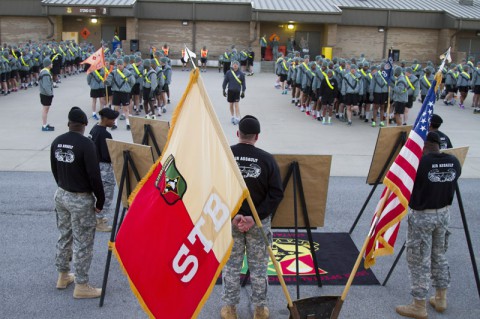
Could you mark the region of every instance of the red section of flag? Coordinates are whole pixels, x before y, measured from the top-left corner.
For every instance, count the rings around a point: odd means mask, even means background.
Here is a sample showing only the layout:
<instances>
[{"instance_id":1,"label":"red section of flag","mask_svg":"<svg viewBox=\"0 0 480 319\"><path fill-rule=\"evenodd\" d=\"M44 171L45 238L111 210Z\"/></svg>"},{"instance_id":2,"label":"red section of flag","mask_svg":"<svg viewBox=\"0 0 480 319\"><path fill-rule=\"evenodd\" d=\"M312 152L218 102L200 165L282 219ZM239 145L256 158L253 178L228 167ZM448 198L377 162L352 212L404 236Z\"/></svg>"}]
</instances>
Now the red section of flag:
<instances>
[{"instance_id":1,"label":"red section of flag","mask_svg":"<svg viewBox=\"0 0 480 319\"><path fill-rule=\"evenodd\" d=\"M101 48L98 50L81 63L82 64L90 64L90 66L88 70L87 69L87 74L88 74L96 70L98 70L104 67L105 66L105 62L103 48Z\"/></svg>"},{"instance_id":2,"label":"red section of flag","mask_svg":"<svg viewBox=\"0 0 480 319\"><path fill-rule=\"evenodd\" d=\"M128 275L133 290L146 312L151 316L158 318L190 318L197 309L200 302L216 274L219 264L212 250L207 253L198 237L193 237L193 245L189 240L189 236L194 226L182 200L177 201L174 205L168 205L155 185L155 181L161 169L161 164L159 164L136 195L116 238L115 251ZM198 269L192 279L186 283L181 280L191 272L195 266L190 256L196 256ZM181 256L177 263L184 271L179 274L174 270L173 265L177 256ZM188 254L179 254L183 246L188 250Z\"/></svg>"}]
</instances>

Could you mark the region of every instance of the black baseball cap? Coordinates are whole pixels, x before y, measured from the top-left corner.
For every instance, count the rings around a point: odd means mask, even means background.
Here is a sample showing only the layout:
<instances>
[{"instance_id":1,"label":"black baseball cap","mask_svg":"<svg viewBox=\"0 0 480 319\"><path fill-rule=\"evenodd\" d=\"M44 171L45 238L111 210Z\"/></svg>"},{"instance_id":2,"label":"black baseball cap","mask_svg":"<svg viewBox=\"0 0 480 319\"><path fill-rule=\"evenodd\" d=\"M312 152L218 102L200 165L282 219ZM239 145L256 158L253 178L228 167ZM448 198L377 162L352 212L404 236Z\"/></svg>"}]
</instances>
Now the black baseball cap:
<instances>
[{"instance_id":1,"label":"black baseball cap","mask_svg":"<svg viewBox=\"0 0 480 319\"><path fill-rule=\"evenodd\" d=\"M246 115L240 120L239 125L239 129L242 133L247 134L259 134L260 132L260 124L257 118L251 115Z\"/></svg>"},{"instance_id":2,"label":"black baseball cap","mask_svg":"<svg viewBox=\"0 0 480 319\"><path fill-rule=\"evenodd\" d=\"M107 107L102 109L99 111L99 115L102 117L106 117L105 118L114 120L115 119L119 116L119 112L111 109Z\"/></svg>"},{"instance_id":3,"label":"black baseball cap","mask_svg":"<svg viewBox=\"0 0 480 319\"><path fill-rule=\"evenodd\" d=\"M435 132L429 132L426 138L426 140L427 142L436 143L440 146L440 139L439 135Z\"/></svg>"},{"instance_id":4,"label":"black baseball cap","mask_svg":"<svg viewBox=\"0 0 480 319\"><path fill-rule=\"evenodd\" d=\"M88 125L88 120L86 114L79 107L75 106L71 108L68 115L68 119L70 122L74 122L86 125Z\"/></svg>"},{"instance_id":5,"label":"black baseball cap","mask_svg":"<svg viewBox=\"0 0 480 319\"><path fill-rule=\"evenodd\" d=\"M429 121L433 124L440 125L443 123L443 119L438 115L437 114L433 114L431 118L431 121Z\"/></svg>"}]
</instances>

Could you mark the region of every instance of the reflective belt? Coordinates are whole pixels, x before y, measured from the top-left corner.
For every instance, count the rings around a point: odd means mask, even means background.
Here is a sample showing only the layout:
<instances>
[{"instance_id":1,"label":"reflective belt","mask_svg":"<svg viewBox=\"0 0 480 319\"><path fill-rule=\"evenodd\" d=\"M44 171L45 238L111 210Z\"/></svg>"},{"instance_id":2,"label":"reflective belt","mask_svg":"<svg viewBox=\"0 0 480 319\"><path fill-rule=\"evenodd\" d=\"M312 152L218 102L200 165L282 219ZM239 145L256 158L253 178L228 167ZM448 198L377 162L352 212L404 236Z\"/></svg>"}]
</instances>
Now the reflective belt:
<instances>
[{"instance_id":1,"label":"reflective belt","mask_svg":"<svg viewBox=\"0 0 480 319\"><path fill-rule=\"evenodd\" d=\"M315 73L311 71L311 69L307 66L305 62L303 62L303 64L307 71L309 71L312 76L314 77L315 75Z\"/></svg>"},{"instance_id":2,"label":"reflective belt","mask_svg":"<svg viewBox=\"0 0 480 319\"><path fill-rule=\"evenodd\" d=\"M98 71L98 70L93 71L95 72L95 73L102 82L106 81L104 79Z\"/></svg>"},{"instance_id":3,"label":"reflective belt","mask_svg":"<svg viewBox=\"0 0 480 319\"><path fill-rule=\"evenodd\" d=\"M238 78L234 71L232 69L232 72L231 72L236 80L240 85L242 85L242 81Z\"/></svg>"},{"instance_id":4,"label":"reflective belt","mask_svg":"<svg viewBox=\"0 0 480 319\"><path fill-rule=\"evenodd\" d=\"M12 48L11 52L12 50L12 55L13 55L15 59L19 59L18 58L16 55L14 50Z\"/></svg>"},{"instance_id":5,"label":"reflective belt","mask_svg":"<svg viewBox=\"0 0 480 319\"><path fill-rule=\"evenodd\" d=\"M56 60L56 58L61 54L55 54L53 58L52 57L52 61Z\"/></svg>"},{"instance_id":6,"label":"reflective belt","mask_svg":"<svg viewBox=\"0 0 480 319\"><path fill-rule=\"evenodd\" d=\"M263 37L262 36L261 41L265 44L267 44L267 42L265 38Z\"/></svg>"},{"instance_id":7,"label":"reflective belt","mask_svg":"<svg viewBox=\"0 0 480 319\"><path fill-rule=\"evenodd\" d=\"M415 91L415 88L411 82L408 76L405 77L405 78L408 84L413 91Z\"/></svg>"},{"instance_id":8,"label":"reflective belt","mask_svg":"<svg viewBox=\"0 0 480 319\"><path fill-rule=\"evenodd\" d=\"M363 76L366 77L367 75L362 68L361 70L360 70Z\"/></svg>"},{"instance_id":9,"label":"reflective belt","mask_svg":"<svg viewBox=\"0 0 480 319\"><path fill-rule=\"evenodd\" d=\"M425 81L428 85L428 88L432 87L431 86L431 84L428 80L425 74L424 77L423 77Z\"/></svg>"},{"instance_id":10,"label":"reflective belt","mask_svg":"<svg viewBox=\"0 0 480 319\"><path fill-rule=\"evenodd\" d=\"M282 63L284 70L288 70L288 66L287 68L286 64L284 60Z\"/></svg>"},{"instance_id":11,"label":"reflective belt","mask_svg":"<svg viewBox=\"0 0 480 319\"><path fill-rule=\"evenodd\" d=\"M151 83L150 79L149 81L147 70L145 68L144 73L145 79L147 83Z\"/></svg>"},{"instance_id":12,"label":"reflective belt","mask_svg":"<svg viewBox=\"0 0 480 319\"><path fill-rule=\"evenodd\" d=\"M416 64L414 68L413 69L414 72L416 72L419 66L419 64Z\"/></svg>"},{"instance_id":13,"label":"reflective belt","mask_svg":"<svg viewBox=\"0 0 480 319\"><path fill-rule=\"evenodd\" d=\"M132 65L138 76L141 78L142 76L141 72L140 72L134 62Z\"/></svg>"},{"instance_id":14,"label":"reflective belt","mask_svg":"<svg viewBox=\"0 0 480 319\"><path fill-rule=\"evenodd\" d=\"M328 76L325 77L327 84L331 90L334 90L334 88L332 84L330 82L328 78Z\"/></svg>"},{"instance_id":15,"label":"reflective belt","mask_svg":"<svg viewBox=\"0 0 480 319\"><path fill-rule=\"evenodd\" d=\"M160 66L160 64L157 59L158 58L154 58L155 62L156 62L157 66Z\"/></svg>"},{"instance_id":16,"label":"reflective belt","mask_svg":"<svg viewBox=\"0 0 480 319\"><path fill-rule=\"evenodd\" d=\"M48 71L49 74L51 74L50 70L48 68L44 68L40 71L42 72L43 71Z\"/></svg>"},{"instance_id":17,"label":"reflective belt","mask_svg":"<svg viewBox=\"0 0 480 319\"><path fill-rule=\"evenodd\" d=\"M227 53L225 51L224 55L226 59L229 59L229 57Z\"/></svg>"},{"instance_id":18,"label":"reflective belt","mask_svg":"<svg viewBox=\"0 0 480 319\"><path fill-rule=\"evenodd\" d=\"M383 80L385 84L388 84L386 80L385 79L381 73L380 75L381 79Z\"/></svg>"},{"instance_id":19,"label":"reflective belt","mask_svg":"<svg viewBox=\"0 0 480 319\"><path fill-rule=\"evenodd\" d=\"M107 66L104 66L105 73L105 77L106 77L112 72L110 70L105 67Z\"/></svg>"},{"instance_id":20,"label":"reflective belt","mask_svg":"<svg viewBox=\"0 0 480 319\"><path fill-rule=\"evenodd\" d=\"M128 79L123 73L123 72L118 69L116 70L118 74L122 77L122 78L126 83L128 80Z\"/></svg>"},{"instance_id":21,"label":"reflective belt","mask_svg":"<svg viewBox=\"0 0 480 319\"><path fill-rule=\"evenodd\" d=\"M75 55L73 53L70 49L68 50L72 57Z\"/></svg>"},{"instance_id":22,"label":"reflective belt","mask_svg":"<svg viewBox=\"0 0 480 319\"><path fill-rule=\"evenodd\" d=\"M27 67L29 67L29 65L25 63L23 56L20 57L20 58L23 65Z\"/></svg>"},{"instance_id":23,"label":"reflective belt","mask_svg":"<svg viewBox=\"0 0 480 319\"><path fill-rule=\"evenodd\" d=\"M469 81L470 79L470 75L464 71L461 73L466 76Z\"/></svg>"}]
</instances>

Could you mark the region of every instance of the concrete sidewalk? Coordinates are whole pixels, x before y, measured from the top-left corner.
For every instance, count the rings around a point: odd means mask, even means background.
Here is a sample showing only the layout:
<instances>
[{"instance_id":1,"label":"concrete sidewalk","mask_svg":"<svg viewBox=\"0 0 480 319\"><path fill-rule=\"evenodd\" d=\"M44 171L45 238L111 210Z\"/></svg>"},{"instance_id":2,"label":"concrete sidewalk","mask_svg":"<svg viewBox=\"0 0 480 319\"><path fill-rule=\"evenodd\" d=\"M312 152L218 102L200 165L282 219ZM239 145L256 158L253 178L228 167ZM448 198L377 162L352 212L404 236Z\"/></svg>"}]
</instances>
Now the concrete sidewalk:
<instances>
[{"instance_id":1,"label":"concrete sidewalk","mask_svg":"<svg viewBox=\"0 0 480 319\"><path fill-rule=\"evenodd\" d=\"M48 122L57 128L54 132L41 132L41 109L37 88L0 97L0 104L4 117L0 132L0 318L96 318L107 319L147 317L132 294L116 260L112 259L106 300L103 308L98 308L98 300L73 300L71 287L62 292L55 289L56 274L54 264L55 244L58 233L56 228L53 198L56 186L50 171L49 154L50 144L56 136L67 131L67 113L72 106L79 106L90 116L89 88L86 83L86 75L65 78L56 90ZM333 160L328 192L325 225L319 232L347 232L371 189L365 182L379 130L354 119L352 128L336 120L332 126L324 126L308 117L290 104L290 98L273 88L274 76L270 74L257 74L247 78L246 98L241 101L242 114L253 114L261 120L262 128L258 146L270 152L280 154L333 154ZM469 145L470 149L460 181L460 186L477 262L480 265L480 234L477 230L480 226L478 191L480 187L480 145L478 127L480 117L472 113L470 96L465 110L437 103L435 112L444 118L442 131L449 135L454 146ZM438 314L429 306L429 319L455 318L470 319L480 318L480 300L475 283L457 202L453 200L450 245L448 253L452 282L449 292L449 309L443 314ZM386 286L352 286L339 318L358 319L402 318L395 313L394 307L411 301L406 261L403 255ZM236 143L236 126L231 125L228 106L221 90L223 75L213 69L202 76L229 143ZM101 286L107 250L109 234L98 233L95 240L94 258L90 273L92 285ZM352 236L357 248L361 246L368 231L372 214L383 188L379 186ZM288 319L285 299L280 286L269 286L269 304L272 319ZM170 120L173 108L183 93L189 73L174 69L171 103L162 119ZM222 286L216 286L198 318L205 319L219 318ZM343 286L300 286L301 297L342 294ZM248 298L250 287L242 290L239 319L253 318L253 310ZM395 256L379 258L373 271L381 283L385 277ZM118 130L111 132L115 140L131 141L131 134L121 121ZM406 225L404 220L397 242L396 254L405 238ZM420 105L416 102L408 123L413 122ZM289 286L290 295L296 300L295 286ZM91 118L87 133L95 122ZM180 301L173 307L181 307Z\"/></svg>"}]
</instances>

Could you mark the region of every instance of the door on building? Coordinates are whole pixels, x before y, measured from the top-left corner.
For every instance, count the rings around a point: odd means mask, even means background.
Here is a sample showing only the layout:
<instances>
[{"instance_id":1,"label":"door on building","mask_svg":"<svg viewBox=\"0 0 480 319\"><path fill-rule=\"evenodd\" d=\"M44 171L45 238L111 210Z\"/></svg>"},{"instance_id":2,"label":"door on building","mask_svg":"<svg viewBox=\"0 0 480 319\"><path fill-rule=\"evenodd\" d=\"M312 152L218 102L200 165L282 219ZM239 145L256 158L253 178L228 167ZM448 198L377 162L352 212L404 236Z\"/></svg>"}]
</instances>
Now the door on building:
<instances>
[{"instance_id":1,"label":"door on building","mask_svg":"<svg viewBox=\"0 0 480 319\"><path fill-rule=\"evenodd\" d=\"M475 57L475 61L480 61L480 39L474 38L462 38L458 39L457 51L461 52L465 52L467 56L467 59L470 55Z\"/></svg>"},{"instance_id":2,"label":"door on building","mask_svg":"<svg viewBox=\"0 0 480 319\"><path fill-rule=\"evenodd\" d=\"M75 41L78 45L78 32L62 32L62 41Z\"/></svg>"},{"instance_id":3,"label":"door on building","mask_svg":"<svg viewBox=\"0 0 480 319\"><path fill-rule=\"evenodd\" d=\"M112 50L113 50L112 45L112 41L114 37L115 33L117 27L113 25L103 25L102 23L101 29L102 41L105 42L109 43L109 49Z\"/></svg>"},{"instance_id":4,"label":"door on building","mask_svg":"<svg viewBox=\"0 0 480 319\"><path fill-rule=\"evenodd\" d=\"M295 40L296 44L300 49L301 54L303 57L304 53L303 51L302 53L302 43L304 43L309 46L308 47L308 53L312 59L317 55L321 54L321 32L301 31L296 31L295 34Z\"/></svg>"}]
</instances>

